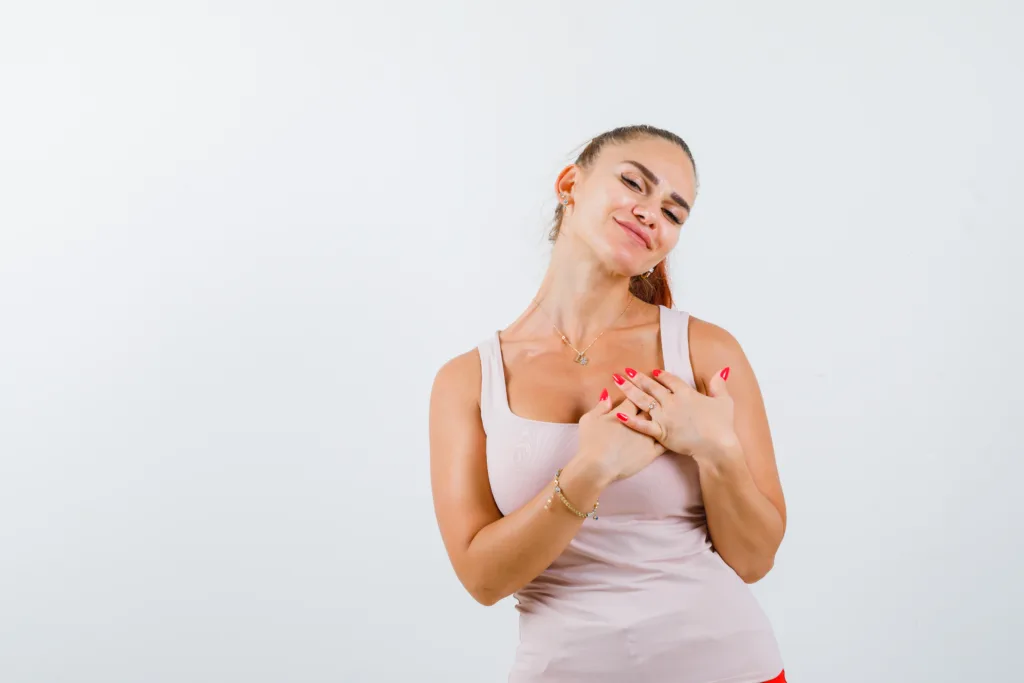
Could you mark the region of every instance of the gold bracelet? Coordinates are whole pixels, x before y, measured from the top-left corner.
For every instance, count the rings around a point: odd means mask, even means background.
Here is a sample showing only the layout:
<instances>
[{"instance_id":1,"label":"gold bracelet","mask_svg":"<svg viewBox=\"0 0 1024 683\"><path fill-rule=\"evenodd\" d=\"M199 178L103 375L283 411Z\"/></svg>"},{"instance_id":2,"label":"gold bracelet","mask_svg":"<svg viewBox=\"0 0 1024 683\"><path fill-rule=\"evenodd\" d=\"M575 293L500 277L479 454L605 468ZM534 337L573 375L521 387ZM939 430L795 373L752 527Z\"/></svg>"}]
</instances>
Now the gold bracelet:
<instances>
[{"instance_id":1,"label":"gold bracelet","mask_svg":"<svg viewBox=\"0 0 1024 683\"><path fill-rule=\"evenodd\" d=\"M563 469L558 469L554 479L554 494L557 494L561 501L568 509L581 518L586 518L590 517L595 520L598 520L597 512L599 501L594 504L592 511L584 513L571 504L569 500L563 495L559 479ZM545 505L545 510L549 510L554 496L548 498Z\"/></svg>"}]
</instances>

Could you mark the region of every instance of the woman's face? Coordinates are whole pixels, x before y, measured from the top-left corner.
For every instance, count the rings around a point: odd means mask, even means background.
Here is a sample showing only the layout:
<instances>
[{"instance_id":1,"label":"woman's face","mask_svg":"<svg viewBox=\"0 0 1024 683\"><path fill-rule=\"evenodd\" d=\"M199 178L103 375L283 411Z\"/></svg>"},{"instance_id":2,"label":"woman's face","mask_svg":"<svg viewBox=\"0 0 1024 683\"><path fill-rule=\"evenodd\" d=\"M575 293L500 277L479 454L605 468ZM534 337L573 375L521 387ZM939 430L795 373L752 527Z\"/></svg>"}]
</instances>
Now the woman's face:
<instances>
[{"instance_id":1,"label":"woman's face","mask_svg":"<svg viewBox=\"0 0 1024 683\"><path fill-rule=\"evenodd\" d=\"M682 225L687 219L694 202L696 181L693 166L684 150L672 142L658 138L645 137L627 143L611 144L603 148L591 166L584 170L574 165L565 169L559 177L556 190L569 193L570 204L566 209L561 229L585 242L612 271L630 276L644 273L664 259L677 243Z\"/></svg>"}]
</instances>

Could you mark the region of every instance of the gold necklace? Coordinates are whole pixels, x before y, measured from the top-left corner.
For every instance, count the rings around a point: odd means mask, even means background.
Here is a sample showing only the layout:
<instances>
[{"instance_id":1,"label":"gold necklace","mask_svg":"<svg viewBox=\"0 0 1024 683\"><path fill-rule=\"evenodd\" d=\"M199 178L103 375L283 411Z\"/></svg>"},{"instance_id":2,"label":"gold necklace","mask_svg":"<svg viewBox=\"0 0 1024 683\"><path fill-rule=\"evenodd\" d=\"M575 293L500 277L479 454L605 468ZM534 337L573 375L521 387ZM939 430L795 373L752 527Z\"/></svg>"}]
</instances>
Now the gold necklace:
<instances>
[{"instance_id":1,"label":"gold necklace","mask_svg":"<svg viewBox=\"0 0 1024 683\"><path fill-rule=\"evenodd\" d=\"M569 346L577 354L573 361L579 364L585 366L590 360L584 355L602 335L609 329L623 316L630 306L634 297L630 292L630 297L627 302L626 306L616 319L585 348L581 351L571 344L563 332L556 327L551 318L534 298L533 301L537 307L552 321L552 326L559 335L563 343Z\"/></svg>"}]
</instances>

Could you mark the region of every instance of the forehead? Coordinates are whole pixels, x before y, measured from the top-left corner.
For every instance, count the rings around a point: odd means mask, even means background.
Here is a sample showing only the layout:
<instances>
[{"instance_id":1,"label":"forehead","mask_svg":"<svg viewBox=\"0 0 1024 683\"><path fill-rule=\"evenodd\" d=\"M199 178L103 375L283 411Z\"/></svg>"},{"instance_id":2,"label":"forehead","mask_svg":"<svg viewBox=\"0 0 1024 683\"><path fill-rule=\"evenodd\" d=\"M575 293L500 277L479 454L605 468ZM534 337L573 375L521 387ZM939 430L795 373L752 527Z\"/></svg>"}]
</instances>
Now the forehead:
<instances>
[{"instance_id":1,"label":"forehead","mask_svg":"<svg viewBox=\"0 0 1024 683\"><path fill-rule=\"evenodd\" d=\"M644 137L628 142L611 144L604 148L596 161L598 165L608 167L620 165L627 161L636 161L647 167L660 179L662 184L667 186L692 202L695 194L696 180L692 162L684 150L676 143L659 138Z\"/></svg>"}]
</instances>

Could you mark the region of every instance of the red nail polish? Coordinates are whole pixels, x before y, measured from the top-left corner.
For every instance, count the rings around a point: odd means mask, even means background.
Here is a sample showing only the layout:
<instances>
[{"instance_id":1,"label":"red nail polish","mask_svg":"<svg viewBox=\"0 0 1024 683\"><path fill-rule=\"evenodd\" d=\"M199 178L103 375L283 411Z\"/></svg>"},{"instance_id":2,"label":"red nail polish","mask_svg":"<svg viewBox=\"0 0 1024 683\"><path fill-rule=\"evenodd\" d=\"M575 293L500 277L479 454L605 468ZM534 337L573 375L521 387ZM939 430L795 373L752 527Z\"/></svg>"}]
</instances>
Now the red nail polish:
<instances>
[{"instance_id":1,"label":"red nail polish","mask_svg":"<svg viewBox=\"0 0 1024 683\"><path fill-rule=\"evenodd\" d=\"M726 367L721 371L720 376L721 376L723 380L727 380L729 375L730 368Z\"/></svg>"},{"instance_id":2,"label":"red nail polish","mask_svg":"<svg viewBox=\"0 0 1024 683\"><path fill-rule=\"evenodd\" d=\"M658 369L656 369L652 371L652 376L656 378L661 374L662 370Z\"/></svg>"},{"instance_id":3,"label":"red nail polish","mask_svg":"<svg viewBox=\"0 0 1024 683\"><path fill-rule=\"evenodd\" d=\"M626 374L631 378L634 378L637 374L637 373L634 369L626 367L625 370Z\"/></svg>"},{"instance_id":4,"label":"red nail polish","mask_svg":"<svg viewBox=\"0 0 1024 683\"><path fill-rule=\"evenodd\" d=\"M619 385L623 385L625 381L625 379L616 373L617 374L613 374L613 378L615 382Z\"/></svg>"},{"instance_id":5,"label":"red nail polish","mask_svg":"<svg viewBox=\"0 0 1024 683\"><path fill-rule=\"evenodd\" d=\"M607 389L603 389L599 400L603 401L607 399L609 395Z\"/></svg>"},{"instance_id":6,"label":"red nail polish","mask_svg":"<svg viewBox=\"0 0 1024 683\"><path fill-rule=\"evenodd\" d=\"M623 422L627 422L628 421L628 417L622 413L617 413L616 415L618 419L619 419Z\"/></svg>"}]
</instances>

